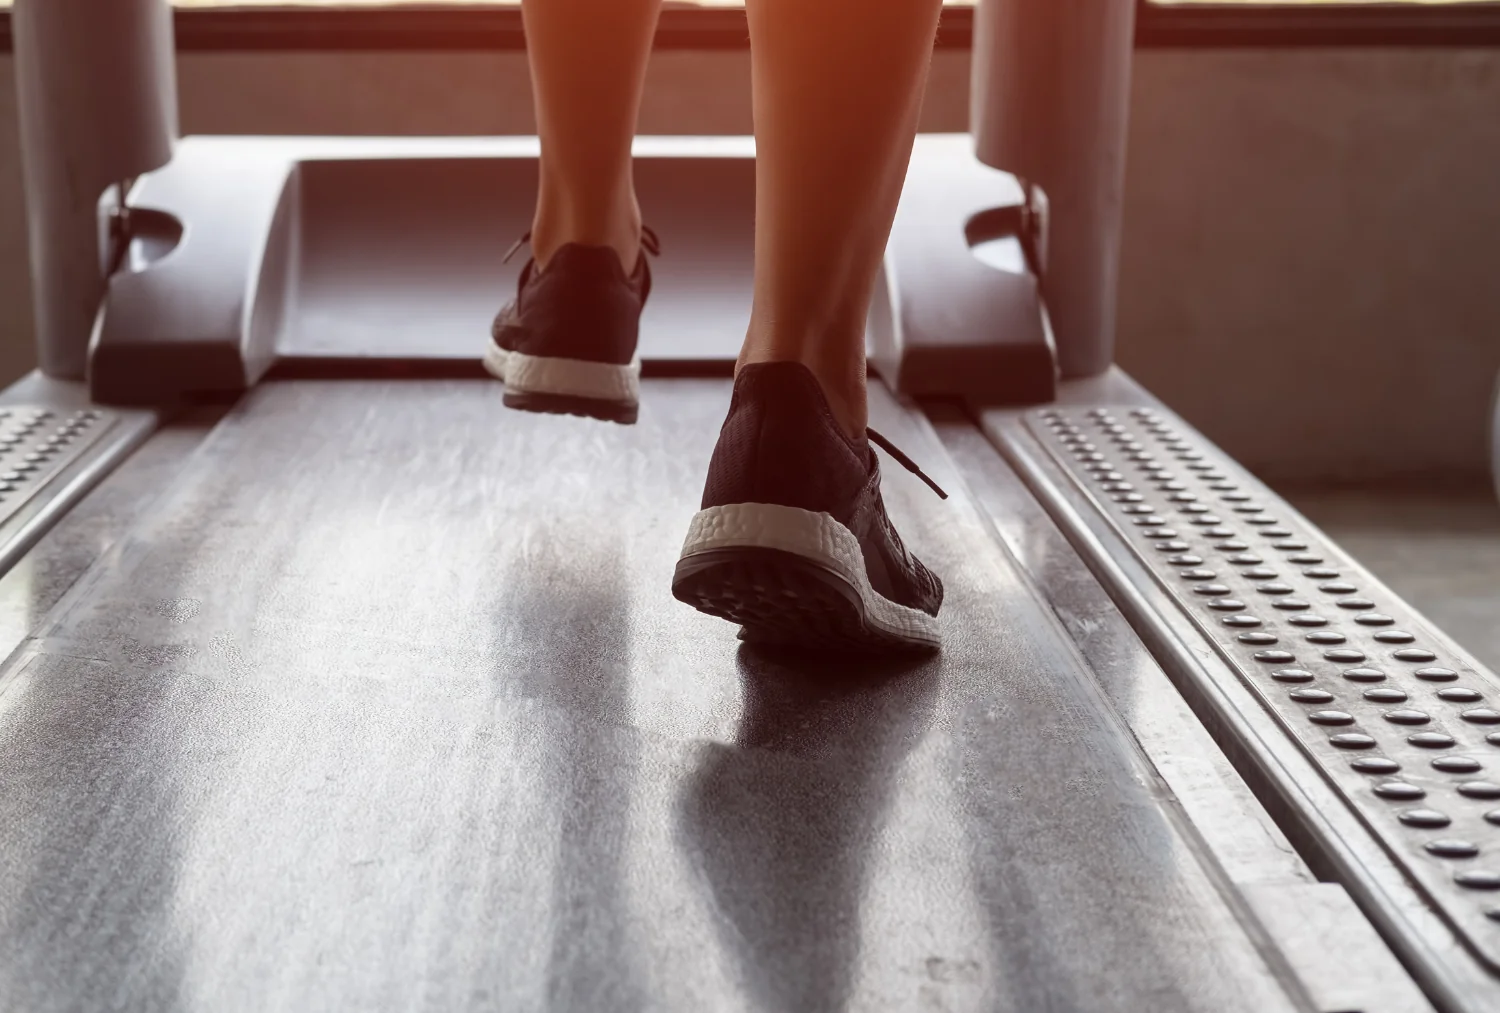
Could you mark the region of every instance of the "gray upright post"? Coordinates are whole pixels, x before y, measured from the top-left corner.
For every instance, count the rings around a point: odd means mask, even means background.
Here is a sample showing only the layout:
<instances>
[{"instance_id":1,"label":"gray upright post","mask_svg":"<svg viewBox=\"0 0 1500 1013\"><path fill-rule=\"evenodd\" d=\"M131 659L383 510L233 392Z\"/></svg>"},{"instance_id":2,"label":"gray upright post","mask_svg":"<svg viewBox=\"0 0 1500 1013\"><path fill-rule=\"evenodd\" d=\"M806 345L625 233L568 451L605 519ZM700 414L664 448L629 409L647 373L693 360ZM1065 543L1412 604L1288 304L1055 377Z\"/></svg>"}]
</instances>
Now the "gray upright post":
<instances>
[{"instance_id":1,"label":"gray upright post","mask_svg":"<svg viewBox=\"0 0 1500 1013\"><path fill-rule=\"evenodd\" d=\"M1046 194L1049 219L1047 259L1042 285L1064 376L1087 376L1102 372L1112 363L1135 0L981 0L975 14L971 92L971 127L978 157L989 165L1012 172Z\"/></svg>"},{"instance_id":2,"label":"gray upright post","mask_svg":"<svg viewBox=\"0 0 1500 1013\"><path fill-rule=\"evenodd\" d=\"M106 282L101 264L99 214L100 200L106 189L168 162L177 131L177 104L171 12L167 0L16 0L12 16L25 197L27 208L36 334L40 367L49 376L76 379L84 376L89 338Z\"/></svg>"}]
</instances>

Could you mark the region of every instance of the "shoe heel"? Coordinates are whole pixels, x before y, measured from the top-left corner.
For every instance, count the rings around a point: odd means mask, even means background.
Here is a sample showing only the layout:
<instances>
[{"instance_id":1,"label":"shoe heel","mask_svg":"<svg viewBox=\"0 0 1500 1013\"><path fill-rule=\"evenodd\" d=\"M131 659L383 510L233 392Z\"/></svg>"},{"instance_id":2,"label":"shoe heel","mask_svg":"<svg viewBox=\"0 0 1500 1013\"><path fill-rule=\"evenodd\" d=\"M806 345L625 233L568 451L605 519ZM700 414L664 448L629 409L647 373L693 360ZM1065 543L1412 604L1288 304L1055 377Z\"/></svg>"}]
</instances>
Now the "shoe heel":
<instances>
[{"instance_id":1,"label":"shoe heel","mask_svg":"<svg viewBox=\"0 0 1500 1013\"><path fill-rule=\"evenodd\" d=\"M863 605L857 591L838 575L794 553L773 549L746 547L708 550L680 558L675 571L672 588L675 598L703 612L743 625L758 640L773 632L777 641L825 645L858 636L863 627Z\"/></svg>"},{"instance_id":2,"label":"shoe heel","mask_svg":"<svg viewBox=\"0 0 1500 1013\"><path fill-rule=\"evenodd\" d=\"M742 625L747 642L843 652L930 652L938 646L934 640L897 636L870 622L861 593L840 574L794 552L756 547L710 549L685 556L677 563L672 586L674 597L700 611Z\"/></svg>"}]
</instances>

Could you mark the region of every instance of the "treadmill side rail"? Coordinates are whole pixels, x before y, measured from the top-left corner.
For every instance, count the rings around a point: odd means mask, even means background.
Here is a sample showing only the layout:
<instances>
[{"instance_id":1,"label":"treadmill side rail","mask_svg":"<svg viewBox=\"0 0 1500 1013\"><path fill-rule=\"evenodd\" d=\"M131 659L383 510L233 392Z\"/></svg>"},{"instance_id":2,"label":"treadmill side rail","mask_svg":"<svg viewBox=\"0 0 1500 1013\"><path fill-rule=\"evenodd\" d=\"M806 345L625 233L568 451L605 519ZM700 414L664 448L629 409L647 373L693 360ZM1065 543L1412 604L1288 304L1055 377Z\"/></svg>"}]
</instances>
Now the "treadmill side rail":
<instances>
[{"instance_id":1,"label":"treadmill side rail","mask_svg":"<svg viewBox=\"0 0 1500 1013\"><path fill-rule=\"evenodd\" d=\"M0 391L0 579L10 575L10 593L0 587L0 656L7 655L32 628L30 617L40 618L34 602L77 579L83 570L69 568L100 550L100 529L94 528L85 536L88 547L80 553L76 542L41 566L48 576L38 582L35 557L15 575L11 572L48 533L158 429L163 419L159 412L101 409L91 403L81 383L53 379L37 370Z\"/></svg>"},{"instance_id":2,"label":"treadmill side rail","mask_svg":"<svg viewBox=\"0 0 1500 1013\"><path fill-rule=\"evenodd\" d=\"M1289 505L1177 416L1151 400L1072 398L1065 383L1058 407L1037 412L986 412L981 425L1075 546L1297 848L1320 876L1340 882L1439 1009L1490 1009L1500 960L1494 855L1495 787L1485 778L1500 745L1492 702L1500 696L1500 680L1364 569Z\"/></svg>"}]
</instances>

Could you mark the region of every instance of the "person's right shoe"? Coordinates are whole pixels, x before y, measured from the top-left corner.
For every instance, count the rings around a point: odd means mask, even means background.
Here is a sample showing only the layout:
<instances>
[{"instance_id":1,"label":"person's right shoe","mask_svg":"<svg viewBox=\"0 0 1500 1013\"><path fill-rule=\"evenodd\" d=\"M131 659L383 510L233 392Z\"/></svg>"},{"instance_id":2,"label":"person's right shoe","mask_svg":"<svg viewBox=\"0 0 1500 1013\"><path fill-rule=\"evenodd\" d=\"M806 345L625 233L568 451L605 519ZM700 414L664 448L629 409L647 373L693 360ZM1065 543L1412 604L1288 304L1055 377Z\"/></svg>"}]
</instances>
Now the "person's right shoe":
<instances>
[{"instance_id":1,"label":"person's right shoe","mask_svg":"<svg viewBox=\"0 0 1500 1013\"><path fill-rule=\"evenodd\" d=\"M739 370L728 415L712 458L701 507L692 521L673 579L673 596L699 610L743 625L746 640L828 649L935 649L941 644L937 616L943 595L942 582L906 549L887 516L880 492L880 470L869 438L851 439L831 414L817 378L801 363L748 364ZM906 457L871 430L868 435L941 493Z\"/></svg>"}]
</instances>

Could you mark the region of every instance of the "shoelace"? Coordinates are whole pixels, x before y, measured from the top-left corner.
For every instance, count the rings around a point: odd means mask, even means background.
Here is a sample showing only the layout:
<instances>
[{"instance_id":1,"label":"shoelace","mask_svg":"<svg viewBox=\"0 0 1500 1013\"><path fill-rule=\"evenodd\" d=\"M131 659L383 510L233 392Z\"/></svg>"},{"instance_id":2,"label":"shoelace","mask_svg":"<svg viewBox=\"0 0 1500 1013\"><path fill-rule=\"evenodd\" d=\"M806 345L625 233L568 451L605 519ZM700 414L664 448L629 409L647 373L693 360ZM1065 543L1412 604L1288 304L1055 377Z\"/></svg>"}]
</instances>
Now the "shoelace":
<instances>
[{"instance_id":1,"label":"shoelace","mask_svg":"<svg viewBox=\"0 0 1500 1013\"><path fill-rule=\"evenodd\" d=\"M660 241L656 233L648 226L643 225L641 232L641 247L644 252L654 256L660 256ZM502 259L502 263L508 263L517 251L530 242L531 238L531 231L527 229L512 245L507 251Z\"/></svg>"},{"instance_id":2,"label":"shoelace","mask_svg":"<svg viewBox=\"0 0 1500 1013\"><path fill-rule=\"evenodd\" d=\"M899 463L929 486L940 498L947 499L948 495L934 480L924 473L916 463L896 447L886 438L871 428L866 428L868 438Z\"/></svg>"}]
</instances>

